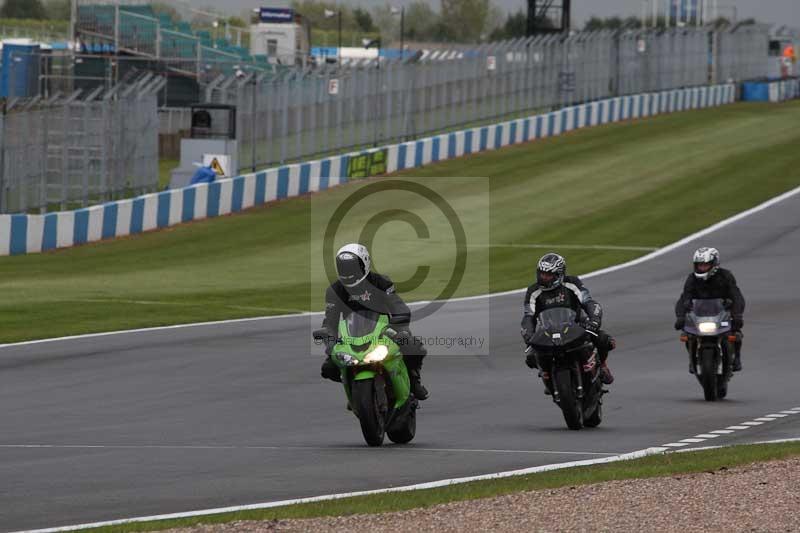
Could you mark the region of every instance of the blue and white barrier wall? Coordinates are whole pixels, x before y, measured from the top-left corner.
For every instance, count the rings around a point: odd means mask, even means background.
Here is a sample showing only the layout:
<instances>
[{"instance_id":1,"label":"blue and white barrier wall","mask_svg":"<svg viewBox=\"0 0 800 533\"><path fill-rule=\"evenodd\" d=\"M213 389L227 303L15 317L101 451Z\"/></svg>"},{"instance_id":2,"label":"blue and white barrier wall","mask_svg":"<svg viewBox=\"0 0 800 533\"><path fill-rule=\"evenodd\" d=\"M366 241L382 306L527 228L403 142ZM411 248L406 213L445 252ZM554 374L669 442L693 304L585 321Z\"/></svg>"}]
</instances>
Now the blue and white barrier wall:
<instances>
[{"instance_id":1,"label":"blue and white barrier wall","mask_svg":"<svg viewBox=\"0 0 800 533\"><path fill-rule=\"evenodd\" d=\"M0 256L36 253L145 232L182 223L230 214L273 201L324 190L347 182L349 158L381 150L387 150L386 172L390 173L462 156L558 135L572 130L680 111L718 106L733 103L736 97L736 86L730 85L683 89L615 98L575 106L549 113L383 147L364 152L347 154L310 162L280 167L217 182L157 193L78 210L40 215L0 215Z\"/></svg>"},{"instance_id":2,"label":"blue and white barrier wall","mask_svg":"<svg viewBox=\"0 0 800 533\"><path fill-rule=\"evenodd\" d=\"M767 81L759 81L745 82L742 87L742 101L769 102L777 103L800 98L800 79L795 78L794 79Z\"/></svg>"}]
</instances>

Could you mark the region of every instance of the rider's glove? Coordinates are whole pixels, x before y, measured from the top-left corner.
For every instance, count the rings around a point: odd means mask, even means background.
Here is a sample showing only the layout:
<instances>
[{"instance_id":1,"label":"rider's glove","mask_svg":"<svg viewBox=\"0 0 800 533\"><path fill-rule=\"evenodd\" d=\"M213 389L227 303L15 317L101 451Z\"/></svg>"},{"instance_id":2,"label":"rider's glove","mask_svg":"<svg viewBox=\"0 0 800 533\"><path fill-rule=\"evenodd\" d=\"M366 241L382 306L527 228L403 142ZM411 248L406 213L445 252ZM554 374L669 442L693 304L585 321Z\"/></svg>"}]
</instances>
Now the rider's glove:
<instances>
[{"instance_id":1,"label":"rider's glove","mask_svg":"<svg viewBox=\"0 0 800 533\"><path fill-rule=\"evenodd\" d=\"M583 323L583 328L588 331L595 334L599 331L600 327L600 323L594 320L588 320Z\"/></svg>"},{"instance_id":2,"label":"rider's glove","mask_svg":"<svg viewBox=\"0 0 800 533\"><path fill-rule=\"evenodd\" d=\"M737 331L741 330L743 327L743 318L741 317L734 317L732 320L733 329Z\"/></svg>"},{"instance_id":3,"label":"rider's glove","mask_svg":"<svg viewBox=\"0 0 800 533\"><path fill-rule=\"evenodd\" d=\"M533 333L524 328L521 329L521 334L525 343L529 345L530 344L533 337Z\"/></svg>"},{"instance_id":4,"label":"rider's glove","mask_svg":"<svg viewBox=\"0 0 800 533\"><path fill-rule=\"evenodd\" d=\"M676 330L680 331L680 330L684 329L685 325L685 318L683 317L679 317L677 318L674 326Z\"/></svg>"}]
</instances>

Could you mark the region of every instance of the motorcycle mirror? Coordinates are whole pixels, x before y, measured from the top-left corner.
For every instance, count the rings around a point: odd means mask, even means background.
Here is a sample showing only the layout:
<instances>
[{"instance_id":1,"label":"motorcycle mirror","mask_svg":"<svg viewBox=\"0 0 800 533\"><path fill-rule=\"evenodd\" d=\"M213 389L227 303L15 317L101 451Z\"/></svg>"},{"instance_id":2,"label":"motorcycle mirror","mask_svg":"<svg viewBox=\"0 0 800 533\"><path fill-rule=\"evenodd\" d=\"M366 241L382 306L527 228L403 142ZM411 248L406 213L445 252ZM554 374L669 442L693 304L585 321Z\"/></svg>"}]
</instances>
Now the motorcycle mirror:
<instances>
[{"instance_id":1,"label":"motorcycle mirror","mask_svg":"<svg viewBox=\"0 0 800 533\"><path fill-rule=\"evenodd\" d=\"M328 330L323 328L324 329L320 329L313 331L312 335L315 340L321 340L319 341L325 340L330 336L328 332Z\"/></svg>"}]
</instances>

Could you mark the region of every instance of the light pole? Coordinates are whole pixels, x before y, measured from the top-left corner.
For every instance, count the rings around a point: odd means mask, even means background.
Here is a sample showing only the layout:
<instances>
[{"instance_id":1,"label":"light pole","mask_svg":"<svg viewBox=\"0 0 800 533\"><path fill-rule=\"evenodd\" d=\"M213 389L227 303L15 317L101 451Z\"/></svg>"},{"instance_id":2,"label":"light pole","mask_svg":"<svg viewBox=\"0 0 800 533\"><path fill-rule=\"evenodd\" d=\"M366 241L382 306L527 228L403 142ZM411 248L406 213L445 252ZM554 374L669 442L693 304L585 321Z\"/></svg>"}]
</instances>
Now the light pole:
<instances>
[{"instance_id":1,"label":"light pole","mask_svg":"<svg viewBox=\"0 0 800 533\"><path fill-rule=\"evenodd\" d=\"M400 14L400 45L401 61L405 58L404 47L404 28L405 10L405 6L401 6L399 9L395 7L391 7L390 10L392 15Z\"/></svg>"},{"instance_id":2,"label":"light pole","mask_svg":"<svg viewBox=\"0 0 800 533\"><path fill-rule=\"evenodd\" d=\"M324 14L325 18L332 18L337 15L338 34L337 57L337 63L341 64L342 35L342 9L335 11L325 9Z\"/></svg>"}]
</instances>

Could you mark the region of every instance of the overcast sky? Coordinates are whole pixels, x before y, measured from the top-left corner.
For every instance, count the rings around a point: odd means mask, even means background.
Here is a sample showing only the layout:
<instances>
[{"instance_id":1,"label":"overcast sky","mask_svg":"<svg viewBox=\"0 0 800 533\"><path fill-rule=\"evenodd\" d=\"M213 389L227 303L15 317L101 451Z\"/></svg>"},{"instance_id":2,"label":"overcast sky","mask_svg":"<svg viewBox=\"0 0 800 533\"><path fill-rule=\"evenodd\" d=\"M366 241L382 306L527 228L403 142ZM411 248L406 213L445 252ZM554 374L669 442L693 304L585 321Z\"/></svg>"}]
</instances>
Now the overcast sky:
<instances>
[{"instance_id":1,"label":"overcast sky","mask_svg":"<svg viewBox=\"0 0 800 533\"><path fill-rule=\"evenodd\" d=\"M737 7L740 18L754 17L766 23L783 24L800 28L800 0L719 0L721 13L732 13L731 5ZM637 15L641 13L642 0L573 0L574 24L580 26L590 15L598 15L602 17L618 15L622 16ZM233 12L238 13L245 9L263 6L279 7L289 5L289 0L226 0L222 3L209 0L186 0L191 4L201 8L210 5L224 5ZM525 0L490 0L505 10L516 11L528 5ZM386 0L340 0L344 3L355 6L359 5L367 7L386 4ZM391 5L408 4L412 0L390 0ZM431 1L438 9L439 0ZM667 0L660 0L664 6ZM723 11L723 5L728 7Z\"/></svg>"}]
</instances>

